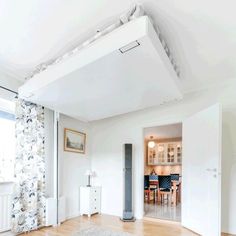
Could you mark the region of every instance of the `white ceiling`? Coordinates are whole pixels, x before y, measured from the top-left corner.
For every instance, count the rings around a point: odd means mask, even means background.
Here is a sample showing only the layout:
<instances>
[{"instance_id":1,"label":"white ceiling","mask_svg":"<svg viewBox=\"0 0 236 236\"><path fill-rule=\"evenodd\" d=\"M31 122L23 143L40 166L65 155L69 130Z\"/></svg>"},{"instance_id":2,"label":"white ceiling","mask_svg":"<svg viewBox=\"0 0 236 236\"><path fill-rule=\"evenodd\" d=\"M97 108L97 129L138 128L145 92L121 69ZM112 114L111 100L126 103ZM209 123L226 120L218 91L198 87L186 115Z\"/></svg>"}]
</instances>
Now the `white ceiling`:
<instances>
[{"instance_id":1,"label":"white ceiling","mask_svg":"<svg viewBox=\"0 0 236 236\"><path fill-rule=\"evenodd\" d=\"M91 32L95 31L99 26L112 21L118 15L130 7L134 0L102 0L98 1L90 0L72 0L68 1L64 0L33 0L29 1L7 0L0 0L0 33L1 37L0 52L0 71L19 79L23 79L26 74L33 69L36 65L57 55L74 45L79 41L87 36ZM140 0L139 2L143 4L145 11L153 18L156 25L158 25L173 52L180 66L182 73L182 84L184 91L193 90L204 87L222 80L231 79L236 77L236 13L235 15L236 4L235 0L163 0Z\"/></svg>"},{"instance_id":2,"label":"white ceiling","mask_svg":"<svg viewBox=\"0 0 236 236\"><path fill-rule=\"evenodd\" d=\"M181 123L177 123L177 124L166 125L153 127L145 128L144 131L144 135L145 139L150 139L150 136L153 136L154 139L164 139L173 138L182 137L182 125Z\"/></svg>"}]
</instances>

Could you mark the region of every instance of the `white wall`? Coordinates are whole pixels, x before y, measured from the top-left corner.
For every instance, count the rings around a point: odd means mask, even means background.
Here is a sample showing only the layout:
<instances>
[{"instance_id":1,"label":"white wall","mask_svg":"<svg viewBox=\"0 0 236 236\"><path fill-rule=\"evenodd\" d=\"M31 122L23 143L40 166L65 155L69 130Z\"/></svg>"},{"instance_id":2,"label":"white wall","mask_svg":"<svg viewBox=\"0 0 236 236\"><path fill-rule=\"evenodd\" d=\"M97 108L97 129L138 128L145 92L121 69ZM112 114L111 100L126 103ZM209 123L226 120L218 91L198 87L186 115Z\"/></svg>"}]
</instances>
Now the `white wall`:
<instances>
[{"instance_id":1,"label":"white wall","mask_svg":"<svg viewBox=\"0 0 236 236\"><path fill-rule=\"evenodd\" d=\"M79 186L87 184L87 178L85 175L85 171L90 168L90 160L89 149L90 141L89 124L74 119L64 115L60 115L59 126L59 170L60 168L59 175L59 191L60 195L66 196L66 218L74 217L79 215ZM87 134L86 150L86 154L81 154L70 152L64 152L64 128L68 128L77 130Z\"/></svg>"},{"instance_id":2,"label":"white wall","mask_svg":"<svg viewBox=\"0 0 236 236\"><path fill-rule=\"evenodd\" d=\"M164 124L180 122L186 117L211 105L219 101L223 103L225 108L234 107L236 99L234 90L229 86L223 90L223 88L210 90L205 91L186 96L184 100L178 103L162 107L150 109L125 115L94 122L92 122L91 136L93 137L92 146L92 169L96 172L97 176L94 180L94 184L102 185L102 213L120 216L122 215L123 196L122 169L122 145L125 143L133 143L134 149L134 210L136 218L142 218L143 214L143 175L144 171L143 150L143 128ZM236 223L234 227L232 222L236 222L236 214L232 214L236 211L236 206L232 199L228 205L225 196L235 197L236 193L236 189L229 186L228 181L224 182L223 203L222 210L223 208L222 222L223 230L226 232L236 233ZM227 157L223 151L223 178L226 180L227 178L224 173L229 171L229 161L233 169L236 163L235 156L232 156L232 146ZM236 142L235 139L228 140L227 136L224 132L224 145L231 145L227 142ZM233 119L228 117L223 122L232 128ZM227 220L230 218L224 218L225 214L231 217L230 224ZM236 171L233 173L232 169L231 173L236 179Z\"/></svg>"}]
</instances>

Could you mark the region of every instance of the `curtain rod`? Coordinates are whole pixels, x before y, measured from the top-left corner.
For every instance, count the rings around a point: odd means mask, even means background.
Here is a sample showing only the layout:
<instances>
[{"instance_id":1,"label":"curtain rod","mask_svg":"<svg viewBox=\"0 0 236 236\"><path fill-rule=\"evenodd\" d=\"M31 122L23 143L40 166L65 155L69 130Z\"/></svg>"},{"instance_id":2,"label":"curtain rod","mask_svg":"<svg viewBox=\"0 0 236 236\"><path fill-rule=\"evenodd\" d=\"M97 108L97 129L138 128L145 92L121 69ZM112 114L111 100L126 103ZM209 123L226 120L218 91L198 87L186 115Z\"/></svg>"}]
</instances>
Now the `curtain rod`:
<instances>
[{"instance_id":1,"label":"curtain rod","mask_svg":"<svg viewBox=\"0 0 236 236\"><path fill-rule=\"evenodd\" d=\"M18 95L18 92L15 91L7 88L3 86L0 86L0 88L15 94Z\"/></svg>"}]
</instances>

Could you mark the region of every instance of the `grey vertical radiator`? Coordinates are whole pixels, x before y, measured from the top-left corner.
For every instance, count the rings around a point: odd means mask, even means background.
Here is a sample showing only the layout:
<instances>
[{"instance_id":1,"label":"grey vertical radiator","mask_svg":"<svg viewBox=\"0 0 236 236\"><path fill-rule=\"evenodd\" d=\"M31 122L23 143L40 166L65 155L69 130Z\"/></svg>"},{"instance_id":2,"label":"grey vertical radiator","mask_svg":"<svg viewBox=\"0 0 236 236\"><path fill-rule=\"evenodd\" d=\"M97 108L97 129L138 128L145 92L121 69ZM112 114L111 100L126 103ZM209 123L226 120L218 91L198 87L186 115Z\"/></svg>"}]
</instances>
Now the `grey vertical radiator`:
<instances>
[{"instance_id":1,"label":"grey vertical radiator","mask_svg":"<svg viewBox=\"0 0 236 236\"><path fill-rule=\"evenodd\" d=\"M124 149L123 153L124 163L123 171L124 179L124 205L123 216L121 219L121 220L126 221L134 221L135 219L133 215L133 203L132 188L133 190L132 183L132 144L124 144Z\"/></svg>"}]
</instances>

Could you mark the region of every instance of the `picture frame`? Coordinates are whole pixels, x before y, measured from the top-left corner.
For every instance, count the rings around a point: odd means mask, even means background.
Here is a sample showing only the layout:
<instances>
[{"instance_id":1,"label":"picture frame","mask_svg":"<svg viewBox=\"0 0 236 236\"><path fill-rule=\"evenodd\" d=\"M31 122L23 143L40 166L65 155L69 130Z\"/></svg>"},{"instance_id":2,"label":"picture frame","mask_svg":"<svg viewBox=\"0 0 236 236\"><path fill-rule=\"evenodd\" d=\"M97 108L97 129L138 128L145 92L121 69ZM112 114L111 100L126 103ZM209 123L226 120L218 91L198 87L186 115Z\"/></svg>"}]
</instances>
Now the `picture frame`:
<instances>
[{"instance_id":1,"label":"picture frame","mask_svg":"<svg viewBox=\"0 0 236 236\"><path fill-rule=\"evenodd\" d=\"M69 152L74 152L76 153L85 154L86 142L86 134L72 129L66 128L64 130L64 151Z\"/></svg>"}]
</instances>

